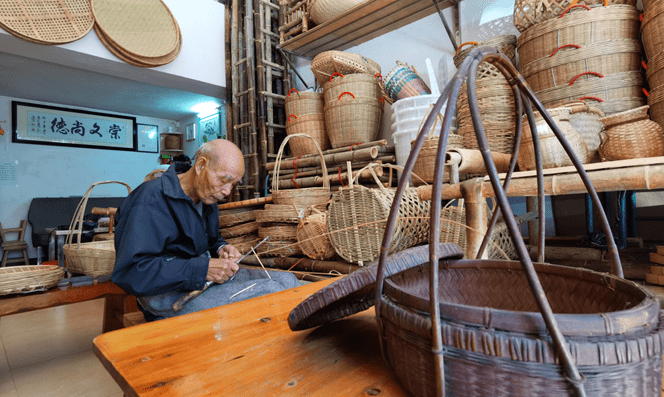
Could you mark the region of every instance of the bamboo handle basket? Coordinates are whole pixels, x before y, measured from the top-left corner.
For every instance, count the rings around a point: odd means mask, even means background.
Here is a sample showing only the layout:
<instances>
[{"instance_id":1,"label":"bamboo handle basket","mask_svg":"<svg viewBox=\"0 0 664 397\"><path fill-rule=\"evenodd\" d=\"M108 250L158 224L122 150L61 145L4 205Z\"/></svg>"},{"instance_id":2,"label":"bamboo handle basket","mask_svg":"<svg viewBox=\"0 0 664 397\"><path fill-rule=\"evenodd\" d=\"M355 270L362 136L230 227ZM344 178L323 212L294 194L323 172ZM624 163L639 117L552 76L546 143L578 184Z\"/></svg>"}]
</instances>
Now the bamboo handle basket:
<instances>
[{"instance_id":1,"label":"bamboo handle basket","mask_svg":"<svg viewBox=\"0 0 664 397\"><path fill-rule=\"evenodd\" d=\"M503 35L480 42L470 42L462 43L458 48L452 60L457 68L475 46L484 46L493 47L503 54L516 66L517 62L516 52L517 38L515 35ZM503 77L499 70L494 66L487 62L483 62L478 68L477 77L478 80L499 76ZM470 47L465 49L461 49L466 45L470 45Z\"/></svg>"},{"instance_id":2,"label":"bamboo handle basket","mask_svg":"<svg viewBox=\"0 0 664 397\"><path fill-rule=\"evenodd\" d=\"M69 230L63 250L66 260L66 267L69 272L93 276L95 277L112 274L115 262L115 253L114 240L110 240L82 243L81 240L83 221L88 200L94 187L103 184L119 184L123 185L127 188L128 194L132 192L129 185L120 181L100 181L92 184L86 192L79 204L69 226ZM72 243L74 234L77 236L77 243Z\"/></svg>"},{"instance_id":3,"label":"bamboo handle basket","mask_svg":"<svg viewBox=\"0 0 664 397\"><path fill-rule=\"evenodd\" d=\"M376 260L380 254L380 242L383 237L388 211L394 197L394 189L385 188L374 171L374 167L386 167L400 171L401 167L385 164L379 164L371 163L358 171L348 188L341 190L334 195L327 214L327 228L332 245L339 256L349 262L362 265ZM404 204L400 210L400 219L395 227L395 234L389 248L390 253L395 253L424 242L429 228L429 215L427 206L417 197L417 188L409 188L403 200ZM370 171L379 188L368 188L358 184L357 179L366 168Z\"/></svg>"},{"instance_id":4,"label":"bamboo handle basket","mask_svg":"<svg viewBox=\"0 0 664 397\"><path fill-rule=\"evenodd\" d=\"M311 205L319 205L328 202L331 197L328 173L323 154L317 142L310 136L306 134L295 134L286 136L281 145L277 154L275 169L272 179L272 197L275 204L284 205L294 205L300 208L305 208ZM279 190L279 177L284 149L289 140L298 137L309 139L313 142L318 152L321 162L323 181L323 187L314 187L310 188Z\"/></svg>"},{"instance_id":5,"label":"bamboo handle basket","mask_svg":"<svg viewBox=\"0 0 664 397\"><path fill-rule=\"evenodd\" d=\"M57 285L64 276L64 269L57 266L51 266L42 265L38 266L11 266L0 269L0 295L5 295L38 291L44 291Z\"/></svg>"},{"instance_id":6,"label":"bamboo handle basket","mask_svg":"<svg viewBox=\"0 0 664 397\"><path fill-rule=\"evenodd\" d=\"M416 141L396 191L384 234L376 281L375 301L378 330L383 355L407 391L414 396L568 396L637 396L660 397L662 382L662 354L664 346L664 316L655 295L642 286L622 278L622 268L607 218L600 209L599 216L607 238L612 265L612 274L548 264L533 264L506 196L513 170L509 172L502 184L491 158L474 92L476 70L481 60L496 64L518 90L517 115L525 108L529 119L535 118L530 105L522 106L521 95L531 101L558 138L563 135L517 70L504 57L479 47L471 52L444 91L432 113L436 113L447 101L447 110L455 108L458 90L467 75L471 110L483 156L497 201L520 261L467 260L439 259L449 254L435 244L429 246L429 261L392 276L385 276L388 253L408 179L434 117L430 115ZM594 204L601 209L601 202L580 162L564 139L559 138L589 193ZM442 178L436 178L429 212L440 211ZM428 241L438 241L440 229L432 223ZM443 173L444 159L438 158L435 172ZM544 170L538 165L537 173L541 177ZM442 142L449 131L441 133ZM545 198L541 191L538 200Z\"/></svg>"},{"instance_id":7,"label":"bamboo handle basket","mask_svg":"<svg viewBox=\"0 0 664 397\"><path fill-rule=\"evenodd\" d=\"M285 110L287 115L295 114L299 117L306 115L317 114L323 114L324 110L324 100L322 92L306 91L300 92L294 88L289 91L289 92L285 99Z\"/></svg>"}]
</instances>

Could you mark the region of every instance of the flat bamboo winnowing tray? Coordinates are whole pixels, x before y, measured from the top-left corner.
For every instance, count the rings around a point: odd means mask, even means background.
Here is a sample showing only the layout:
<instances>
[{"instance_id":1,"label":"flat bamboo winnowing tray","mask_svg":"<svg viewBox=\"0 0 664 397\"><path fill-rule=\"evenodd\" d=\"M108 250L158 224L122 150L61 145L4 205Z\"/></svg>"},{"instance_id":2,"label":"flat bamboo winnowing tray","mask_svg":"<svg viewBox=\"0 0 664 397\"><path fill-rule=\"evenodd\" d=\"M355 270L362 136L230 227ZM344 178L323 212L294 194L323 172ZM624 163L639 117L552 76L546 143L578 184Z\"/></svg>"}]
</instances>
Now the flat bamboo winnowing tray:
<instances>
[{"instance_id":1,"label":"flat bamboo winnowing tray","mask_svg":"<svg viewBox=\"0 0 664 397\"><path fill-rule=\"evenodd\" d=\"M55 45L69 43L84 37L93 27L94 21L89 0L5 0L0 2L0 27L15 36L24 40L39 44Z\"/></svg>"}]
</instances>

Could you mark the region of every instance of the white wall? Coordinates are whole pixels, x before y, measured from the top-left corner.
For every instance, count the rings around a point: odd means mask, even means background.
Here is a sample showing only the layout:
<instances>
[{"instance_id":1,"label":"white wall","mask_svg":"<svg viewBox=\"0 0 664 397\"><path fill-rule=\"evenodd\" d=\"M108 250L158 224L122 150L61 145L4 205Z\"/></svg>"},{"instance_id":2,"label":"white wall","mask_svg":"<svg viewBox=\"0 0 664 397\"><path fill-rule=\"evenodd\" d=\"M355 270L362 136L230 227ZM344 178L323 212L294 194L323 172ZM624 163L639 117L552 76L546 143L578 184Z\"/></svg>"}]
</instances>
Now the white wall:
<instances>
[{"instance_id":1,"label":"white wall","mask_svg":"<svg viewBox=\"0 0 664 397\"><path fill-rule=\"evenodd\" d=\"M126 151L28 144L11 142L11 101L23 99L0 96L0 121L8 121L1 125L6 134L0 136L0 164L14 166L16 171L16 184L8 184L0 181L0 221L4 227L18 227L21 219L26 219L31 200L35 197L56 197L83 196L93 182L115 180L127 183L133 189L139 185L147 174L159 165L159 153L126 152ZM127 196L126 187L116 184L96 186L90 196ZM133 115L125 116L136 116L136 123L157 125L160 132L166 131L173 121ZM37 256L36 249L32 247L31 236L31 228L29 224L26 237L29 247L29 256L33 258ZM104 112L104 109L72 108L78 109ZM34 104L41 102L27 101Z\"/></svg>"}]
</instances>

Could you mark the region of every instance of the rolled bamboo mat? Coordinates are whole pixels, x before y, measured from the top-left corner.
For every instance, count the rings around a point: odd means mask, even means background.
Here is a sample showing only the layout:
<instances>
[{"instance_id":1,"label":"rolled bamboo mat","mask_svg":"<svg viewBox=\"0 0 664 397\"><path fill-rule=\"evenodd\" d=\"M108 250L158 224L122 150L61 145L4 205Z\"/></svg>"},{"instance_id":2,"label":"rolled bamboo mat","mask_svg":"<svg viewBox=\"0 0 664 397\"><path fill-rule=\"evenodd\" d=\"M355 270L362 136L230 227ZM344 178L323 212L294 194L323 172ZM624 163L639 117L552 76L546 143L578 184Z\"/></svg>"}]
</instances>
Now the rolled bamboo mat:
<instances>
[{"instance_id":1,"label":"rolled bamboo mat","mask_svg":"<svg viewBox=\"0 0 664 397\"><path fill-rule=\"evenodd\" d=\"M84 37L93 28L94 20L89 1L85 0L5 0L0 3L0 26L11 34L24 40L39 44L55 45L69 43Z\"/></svg>"}]
</instances>

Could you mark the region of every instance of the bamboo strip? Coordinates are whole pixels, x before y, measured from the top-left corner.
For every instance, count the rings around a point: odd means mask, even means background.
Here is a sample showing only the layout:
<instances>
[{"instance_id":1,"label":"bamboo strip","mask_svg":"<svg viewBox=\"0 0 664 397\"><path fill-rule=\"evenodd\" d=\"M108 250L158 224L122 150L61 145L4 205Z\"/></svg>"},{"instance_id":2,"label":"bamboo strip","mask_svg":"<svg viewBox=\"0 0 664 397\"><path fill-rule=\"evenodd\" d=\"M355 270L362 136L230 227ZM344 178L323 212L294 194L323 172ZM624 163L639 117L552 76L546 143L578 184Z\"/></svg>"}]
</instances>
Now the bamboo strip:
<instances>
[{"instance_id":1,"label":"bamboo strip","mask_svg":"<svg viewBox=\"0 0 664 397\"><path fill-rule=\"evenodd\" d=\"M648 190L664 188L664 164L646 165L620 169L607 169L588 171L588 175L596 191L601 192L629 190ZM588 192L578 174L544 175L544 194L549 195L579 194ZM537 187L536 176L526 178L513 178L506 193L510 197L519 196L537 196ZM443 185L441 190L443 199L462 198L461 184ZM417 189L419 200L431 201L432 193L432 186L422 186ZM482 193L484 197L495 197L490 181L484 180L482 187Z\"/></svg>"},{"instance_id":2,"label":"bamboo strip","mask_svg":"<svg viewBox=\"0 0 664 397\"><path fill-rule=\"evenodd\" d=\"M355 150L364 149L376 146L387 146L387 140L379 140L377 141L368 142L357 144L359 145L347 146L338 148L334 148L323 151L323 155L339 153L347 152ZM301 158L308 158L318 156L318 154L308 154L300 157ZM281 160L283 161L292 161L297 158L294 156L287 158Z\"/></svg>"},{"instance_id":3,"label":"bamboo strip","mask_svg":"<svg viewBox=\"0 0 664 397\"><path fill-rule=\"evenodd\" d=\"M310 271L326 273L333 272L337 272L343 274L349 274L359 269L360 266L341 261L324 261L314 260L307 258L292 258L286 257L282 258L274 257L268 258L261 258L263 265L274 268L304 271ZM246 265L258 265L259 263L257 258L250 256L248 256L239 263Z\"/></svg>"},{"instance_id":4,"label":"bamboo strip","mask_svg":"<svg viewBox=\"0 0 664 397\"><path fill-rule=\"evenodd\" d=\"M291 179L293 175L297 174L299 176L309 176L322 174L322 170L320 166L316 166L314 167L309 167L294 169L284 170L286 171L280 170L279 179ZM396 159L395 155L379 156L376 159L364 161L359 161L353 162L353 167L360 168L372 162L375 163L395 163ZM342 166L342 171L347 170L345 162L344 164L337 164L327 168L329 174L334 173L338 173L338 168ZM269 171L269 175L273 175L274 171Z\"/></svg>"},{"instance_id":5,"label":"bamboo strip","mask_svg":"<svg viewBox=\"0 0 664 397\"><path fill-rule=\"evenodd\" d=\"M290 189L323 186L324 180L322 176L314 176L312 177L307 177L284 180L279 180L279 189ZM348 177L347 172L342 172L341 175L337 174L328 174L328 179L330 184L348 184ZM369 169L365 169L359 176L362 180L374 180ZM382 167L377 166L373 168L378 177L382 177L384 172ZM353 175L355 178L359 171L354 171Z\"/></svg>"},{"instance_id":6,"label":"bamboo strip","mask_svg":"<svg viewBox=\"0 0 664 397\"><path fill-rule=\"evenodd\" d=\"M255 206L272 203L272 197L262 197L258 198L246 200L227 203L218 205L218 208L220 211L230 209L241 208Z\"/></svg>"},{"instance_id":7,"label":"bamboo strip","mask_svg":"<svg viewBox=\"0 0 664 397\"><path fill-rule=\"evenodd\" d=\"M324 160L326 165L341 164L345 164L346 161L369 161L374 159L381 155L392 153L394 152L394 147L378 146L371 146L371 147L338 153L323 155ZM315 157L303 157L296 160L281 160L280 170L299 168L318 166L321 162L319 155ZM275 170L276 162L266 163L266 169L269 171Z\"/></svg>"}]
</instances>

